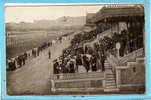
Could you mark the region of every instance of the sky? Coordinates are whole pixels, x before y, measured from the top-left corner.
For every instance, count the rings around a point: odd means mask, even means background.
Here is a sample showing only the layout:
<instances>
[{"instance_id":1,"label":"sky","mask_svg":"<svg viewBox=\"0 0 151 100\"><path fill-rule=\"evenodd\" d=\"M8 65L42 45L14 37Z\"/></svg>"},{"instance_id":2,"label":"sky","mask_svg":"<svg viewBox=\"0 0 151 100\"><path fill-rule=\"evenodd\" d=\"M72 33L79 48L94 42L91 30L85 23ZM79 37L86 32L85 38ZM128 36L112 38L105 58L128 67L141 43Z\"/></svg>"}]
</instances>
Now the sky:
<instances>
[{"instance_id":1,"label":"sky","mask_svg":"<svg viewBox=\"0 0 151 100\"><path fill-rule=\"evenodd\" d=\"M10 6L5 6L5 22L16 22L14 23L23 22L33 22L35 20L44 20L42 19L49 20L53 20L63 16L69 16L73 17L82 16L86 16L86 13L95 13L101 9L102 7L102 5L78 5L74 6L68 5L69 6L62 5L58 6L54 5L53 6L51 5L34 6L36 5L25 6L21 5L22 6L14 6L14 5L12 6L8 5Z\"/></svg>"}]
</instances>

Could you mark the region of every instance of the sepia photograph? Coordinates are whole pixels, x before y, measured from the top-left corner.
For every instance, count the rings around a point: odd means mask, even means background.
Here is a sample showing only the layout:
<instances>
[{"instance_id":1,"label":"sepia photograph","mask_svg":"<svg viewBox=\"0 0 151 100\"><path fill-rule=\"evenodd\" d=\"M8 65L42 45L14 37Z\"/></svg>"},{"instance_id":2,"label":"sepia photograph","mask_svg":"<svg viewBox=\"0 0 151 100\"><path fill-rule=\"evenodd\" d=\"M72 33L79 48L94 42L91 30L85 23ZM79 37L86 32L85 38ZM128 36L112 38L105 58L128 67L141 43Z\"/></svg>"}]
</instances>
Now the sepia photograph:
<instances>
[{"instance_id":1,"label":"sepia photograph","mask_svg":"<svg viewBox=\"0 0 151 100\"><path fill-rule=\"evenodd\" d=\"M5 4L5 27L6 49L6 94L11 96L22 95L43 95L41 96L50 95L112 95L144 94L145 92L145 13L143 4L65 4L41 4L43 5L35 4Z\"/></svg>"}]
</instances>

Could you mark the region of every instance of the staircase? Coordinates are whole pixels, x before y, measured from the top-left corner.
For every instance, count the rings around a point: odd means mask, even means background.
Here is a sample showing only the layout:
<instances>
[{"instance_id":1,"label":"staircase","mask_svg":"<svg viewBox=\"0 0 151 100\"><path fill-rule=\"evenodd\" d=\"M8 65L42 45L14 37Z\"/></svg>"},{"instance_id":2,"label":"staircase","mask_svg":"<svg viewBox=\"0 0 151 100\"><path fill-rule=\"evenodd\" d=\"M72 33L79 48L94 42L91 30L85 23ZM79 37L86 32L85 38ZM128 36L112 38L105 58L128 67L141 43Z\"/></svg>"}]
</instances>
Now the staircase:
<instances>
[{"instance_id":1,"label":"staircase","mask_svg":"<svg viewBox=\"0 0 151 100\"><path fill-rule=\"evenodd\" d=\"M120 88L119 87L119 83L120 85L123 84L133 84L131 85L140 84L138 85L142 84L142 86L145 82L143 84L143 82L145 78L145 66L144 68L145 64L144 49L142 48L139 49L119 59L116 59L113 55L109 53L109 57L108 55L107 59L104 64L105 64L105 87L104 91L107 92L118 92ZM117 75L116 74L117 69L119 71L124 70L129 73L125 73L124 75L120 73L121 74ZM121 80L121 76L123 79L125 80ZM118 87L117 85L118 83ZM122 82L124 83L121 83Z\"/></svg>"},{"instance_id":2,"label":"staircase","mask_svg":"<svg viewBox=\"0 0 151 100\"><path fill-rule=\"evenodd\" d=\"M114 72L113 73L112 68L107 60L106 59L104 66L105 64L105 87L104 91L107 92L117 92L120 90L117 88L116 81L116 76Z\"/></svg>"}]
</instances>

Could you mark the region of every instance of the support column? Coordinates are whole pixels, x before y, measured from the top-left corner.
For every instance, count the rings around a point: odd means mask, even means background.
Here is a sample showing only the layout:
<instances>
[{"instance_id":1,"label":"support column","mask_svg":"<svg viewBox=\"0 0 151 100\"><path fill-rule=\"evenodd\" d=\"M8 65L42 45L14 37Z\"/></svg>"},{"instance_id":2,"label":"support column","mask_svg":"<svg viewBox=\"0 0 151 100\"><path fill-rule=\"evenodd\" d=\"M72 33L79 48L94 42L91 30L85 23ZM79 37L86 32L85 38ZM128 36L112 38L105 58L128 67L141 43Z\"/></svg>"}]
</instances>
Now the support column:
<instances>
[{"instance_id":1,"label":"support column","mask_svg":"<svg viewBox=\"0 0 151 100\"><path fill-rule=\"evenodd\" d=\"M116 81L117 87L118 89L121 83L121 70L120 69L116 69Z\"/></svg>"}]
</instances>

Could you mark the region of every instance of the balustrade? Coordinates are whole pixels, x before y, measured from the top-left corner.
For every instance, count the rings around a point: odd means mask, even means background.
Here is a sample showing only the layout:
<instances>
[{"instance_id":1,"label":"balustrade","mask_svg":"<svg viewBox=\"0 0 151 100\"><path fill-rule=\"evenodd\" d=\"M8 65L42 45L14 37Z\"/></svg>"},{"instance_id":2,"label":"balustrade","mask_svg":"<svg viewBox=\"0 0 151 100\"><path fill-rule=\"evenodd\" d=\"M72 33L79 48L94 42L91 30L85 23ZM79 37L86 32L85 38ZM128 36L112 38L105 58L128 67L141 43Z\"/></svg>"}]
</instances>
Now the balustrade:
<instances>
[{"instance_id":1,"label":"balustrade","mask_svg":"<svg viewBox=\"0 0 151 100\"><path fill-rule=\"evenodd\" d=\"M119 61L120 64L126 63L128 60L135 59L135 58L140 56L144 56L144 48L141 48L137 50L132 52L133 53L130 53L125 56L120 58Z\"/></svg>"},{"instance_id":2,"label":"balustrade","mask_svg":"<svg viewBox=\"0 0 151 100\"><path fill-rule=\"evenodd\" d=\"M98 72L92 72L88 73L67 73L57 74L53 75L53 80L65 80L76 79L80 79L93 78L104 78L104 73Z\"/></svg>"},{"instance_id":3,"label":"balustrade","mask_svg":"<svg viewBox=\"0 0 151 100\"><path fill-rule=\"evenodd\" d=\"M76 91L85 91L93 89L91 90L93 91L99 89L103 91L103 87L105 87L105 73L97 72L91 72L89 73L71 73L57 74L53 75L52 79L51 77L52 89L51 87L52 92L59 91L71 91L69 90Z\"/></svg>"},{"instance_id":4,"label":"balustrade","mask_svg":"<svg viewBox=\"0 0 151 100\"><path fill-rule=\"evenodd\" d=\"M108 60L112 66L113 68L113 66L122 65L128 61L131 60L135 59L135 58L140 56L144 56L144 48L141 48L128 54L123 57L118 58L115 56L116 55L110 52L108 52ZM115 50L114 51L115 53Z\"/></svg>"}]
</instances>

